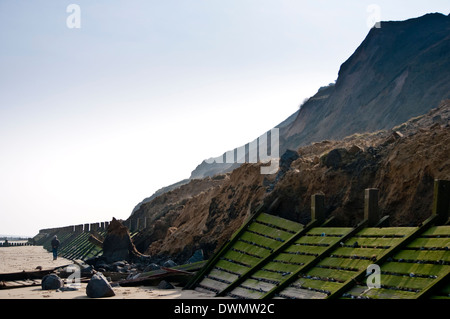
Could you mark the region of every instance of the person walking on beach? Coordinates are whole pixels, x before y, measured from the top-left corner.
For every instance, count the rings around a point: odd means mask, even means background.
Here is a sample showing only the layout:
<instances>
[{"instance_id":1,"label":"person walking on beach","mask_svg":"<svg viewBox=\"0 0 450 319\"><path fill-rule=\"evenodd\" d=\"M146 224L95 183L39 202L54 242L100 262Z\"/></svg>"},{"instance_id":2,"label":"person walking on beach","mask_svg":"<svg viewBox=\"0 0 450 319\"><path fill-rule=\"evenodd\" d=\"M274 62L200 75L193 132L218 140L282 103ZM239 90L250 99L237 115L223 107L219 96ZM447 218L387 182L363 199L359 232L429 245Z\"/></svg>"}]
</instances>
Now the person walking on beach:
<instances>
[{"instance_id":1,"label":"person walking on beach","mask_svg":"<svg viewBox=\"0 0 450 319\"><path fill-rule=\"evenodd\" d=\"M51 242L52 249L53 253L53 260L56 260L57 258L57 253L60 242L58 239L56 235L55 235Z\"/></svg>"}]
</instances>

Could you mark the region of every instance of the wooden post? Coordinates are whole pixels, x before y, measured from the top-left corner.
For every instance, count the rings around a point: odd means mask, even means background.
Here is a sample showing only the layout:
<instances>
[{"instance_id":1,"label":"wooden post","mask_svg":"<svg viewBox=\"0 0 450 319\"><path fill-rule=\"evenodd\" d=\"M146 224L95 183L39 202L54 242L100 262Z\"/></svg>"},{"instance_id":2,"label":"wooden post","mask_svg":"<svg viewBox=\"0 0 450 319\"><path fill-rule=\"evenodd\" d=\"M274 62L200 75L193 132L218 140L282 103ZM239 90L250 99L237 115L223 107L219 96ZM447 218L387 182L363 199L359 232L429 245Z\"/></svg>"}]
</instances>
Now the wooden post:
<instances>
[{"instance_id":1,"label":"wooden post","mask_svg":"<svg viewBox=\"0 0 450 319\"><path fill-rule=\"evenodd\" d=\"M450 203L450 181L444 180L439 180L437 178L434 182L434 194L433 203L432 214L436 216L435 221L436 225L444 225L447 221L449 217Z\"/></svg>"},{"instance_id":2,"label":"wooden post","mask_svg":"<svg viewBox=\"0 0 450 319\"><path fill-rule=\"evenodd\" d=\"M93 231L97 231L98 229L99 224L97 223L94 223L90 224L90 230Z\"/></svg>"},{"instance_id":3,"label":"wooden post","mask_svg":"<svg viewBox=\"0 0 450 319\"><path fill-rule=\"evenodd\" d=\"M377 224L379 220L378 213L378 198L379 190L374 188L365 189L364 215L364 219L368 221L368 226L371 227L375 226Z\"/></svg>"},{"instance_id":4,"label":"wooden post","mask_svg":"<svg viewBox=\"0 0 450 319\"><path fill-rule=\"evenodd\" d=\"M316 220L322 223L325 219L325 210L324 199L326 197L322 194L315 194L311 196L311 220Z\"/></svg>"}]
</instances>

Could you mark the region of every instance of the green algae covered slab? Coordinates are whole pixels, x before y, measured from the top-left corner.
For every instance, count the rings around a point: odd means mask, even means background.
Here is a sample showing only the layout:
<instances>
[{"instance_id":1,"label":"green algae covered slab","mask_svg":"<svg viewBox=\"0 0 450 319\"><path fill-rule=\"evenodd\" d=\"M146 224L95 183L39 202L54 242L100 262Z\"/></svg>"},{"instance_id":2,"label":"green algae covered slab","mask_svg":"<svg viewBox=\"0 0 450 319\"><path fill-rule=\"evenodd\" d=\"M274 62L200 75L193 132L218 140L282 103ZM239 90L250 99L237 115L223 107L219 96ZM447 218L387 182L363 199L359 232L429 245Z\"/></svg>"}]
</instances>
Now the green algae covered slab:
<instances>
[{"instance_id":1,"label":"green algae covered slab","mask_svg":"<svg viewBox=\"0 0 450 319\"><path fill-rule=\"evenodd\" d=\"M256 221L260 221L260 222L278 227L291 232L295 233L302 229L304 227L299 223L297 223L277 216L271 215L265 213L261 213L256 219Z\"/></svg>"}]
</instances>

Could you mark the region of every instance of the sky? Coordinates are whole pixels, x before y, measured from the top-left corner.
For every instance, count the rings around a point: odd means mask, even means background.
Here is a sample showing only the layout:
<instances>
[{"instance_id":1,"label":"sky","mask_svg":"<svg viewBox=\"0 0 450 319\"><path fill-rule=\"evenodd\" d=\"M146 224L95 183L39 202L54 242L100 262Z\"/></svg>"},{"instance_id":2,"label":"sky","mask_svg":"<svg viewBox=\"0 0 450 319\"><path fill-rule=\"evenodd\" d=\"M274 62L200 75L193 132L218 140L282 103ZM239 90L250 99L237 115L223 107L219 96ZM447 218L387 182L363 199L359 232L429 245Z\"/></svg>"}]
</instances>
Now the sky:
<instances>
[{"instance_id":1,"label":"sky","mask_svg":"<svg viewBox=\"0 0 450 319\"><path fill-rule=\"evenodd\" d=\"M50 1L0 0L0 234L34 236L40 229L128 218L134 206L160 188L189 177L192 170L204 160L245 144L274 127L296 111L303 100L315 94L319 88L335 81L341 64L354 52L376 21L404 20L432 12L450 13L449 1L378 1L350 0L346 1L254 0L206 0Z\"/></svg>"}]
</instances>

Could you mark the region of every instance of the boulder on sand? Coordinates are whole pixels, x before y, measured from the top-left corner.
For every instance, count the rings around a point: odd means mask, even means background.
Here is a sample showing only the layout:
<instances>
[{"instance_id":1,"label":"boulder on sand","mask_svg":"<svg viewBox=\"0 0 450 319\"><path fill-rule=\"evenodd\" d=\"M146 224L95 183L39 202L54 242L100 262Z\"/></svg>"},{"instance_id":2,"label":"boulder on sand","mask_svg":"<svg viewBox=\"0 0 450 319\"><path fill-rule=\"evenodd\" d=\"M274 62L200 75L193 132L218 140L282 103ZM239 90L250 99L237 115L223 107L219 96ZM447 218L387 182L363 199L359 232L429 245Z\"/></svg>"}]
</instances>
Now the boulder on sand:
<instances>
[{"instance_id":1,"label":"boulder on sand","mask_svg":"<svg viewBox=\"0 0 450 319\"><path fill-rule=\"evenodd\" d=\"M62 279L57 275L52 273L52 274L45 275L42 279L41 284L42 289L45 290L55 290L63 287L64 285L64 283Z\"/></svg>"},{"instance_id":2,"label":"boulder on sand","mask_svg":"<svg viewBox=\"0 0 450 319\"><path fill-rule=\"evenodd\" d=\"M87 287L86 288L86 293L88 297L93 298L98 298L115 296L115 294L110 284L104 276L103 274L98 272L99 273L94 274L88 283Z\"/></svg>"}]
</instances>

